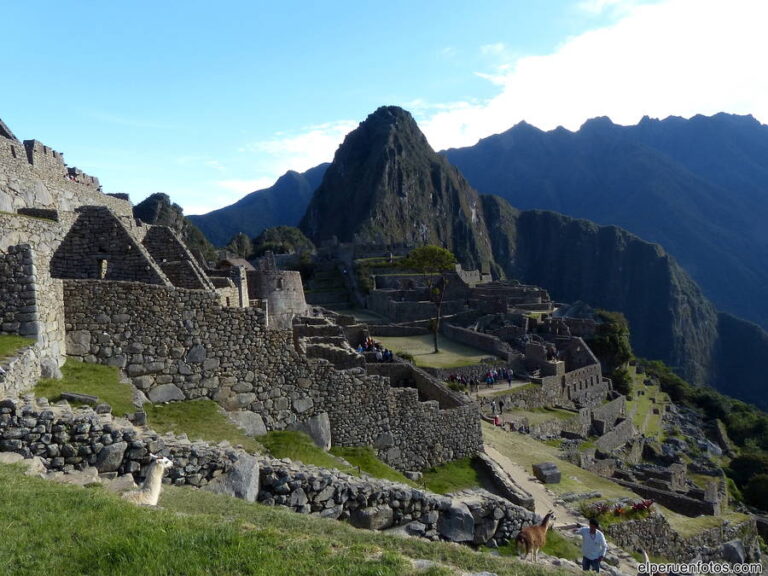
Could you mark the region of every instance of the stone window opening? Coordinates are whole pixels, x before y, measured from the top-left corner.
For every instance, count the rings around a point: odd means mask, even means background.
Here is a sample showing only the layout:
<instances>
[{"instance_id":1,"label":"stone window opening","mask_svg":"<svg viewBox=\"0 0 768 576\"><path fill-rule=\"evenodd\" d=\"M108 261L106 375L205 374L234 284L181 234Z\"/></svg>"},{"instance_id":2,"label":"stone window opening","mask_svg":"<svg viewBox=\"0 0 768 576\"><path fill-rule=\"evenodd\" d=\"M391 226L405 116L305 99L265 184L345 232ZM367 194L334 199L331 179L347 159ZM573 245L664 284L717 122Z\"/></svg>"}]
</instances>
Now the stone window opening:
<instances>
[{"instance_id":1,"label":"stone window opening","mask_svg":"<svg viewBox=\"0 0 768 576\"><path fill-rule=\"evenodd\" d=\"M98 259L98 278L102 280L106 277L108 270L108 259Z\"/></svg>"},{"instance_id":2,"label":"stone window opening","mask_svg":"<svg viewBox=\"0 0 768 576\"><path fill-rule=\"evenodd\" d=\"M283 278L278 278L277 281L276 289L278 290L282 290L284 289Z\"/></svg>"}]
</instances>

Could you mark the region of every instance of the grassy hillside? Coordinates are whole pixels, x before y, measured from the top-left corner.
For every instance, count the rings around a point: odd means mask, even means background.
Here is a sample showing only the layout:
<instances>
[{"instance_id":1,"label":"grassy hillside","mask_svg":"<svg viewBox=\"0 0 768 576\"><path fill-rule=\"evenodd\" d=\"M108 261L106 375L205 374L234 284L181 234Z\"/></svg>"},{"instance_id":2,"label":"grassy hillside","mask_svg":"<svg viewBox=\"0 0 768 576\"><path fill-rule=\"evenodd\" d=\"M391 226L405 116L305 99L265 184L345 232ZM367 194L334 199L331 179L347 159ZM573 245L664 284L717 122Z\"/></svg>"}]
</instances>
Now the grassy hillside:
<instances>
[{"instance_id":1,"label":"grassy hillside","mask_svg":"<svg viewBox=\"0 0 768 576\"><path fill-rule=\"evenodd\" d=\"M19 468L4 465L0 467L0 507L3 511L3 537L0 541L0 573L7 576L132 575L155 576L304 575L444 575L486 571L500 575L531 576L553 572L514 560L476 552L467 547L402 538L354 529L340 522L301 515L190 488L166 487L160 499L160 509L138 508L99 487L79 488L23 476ZM414 567L414 560L426 560L437 565L424 569Z\"/></svg>"}]
</instances>

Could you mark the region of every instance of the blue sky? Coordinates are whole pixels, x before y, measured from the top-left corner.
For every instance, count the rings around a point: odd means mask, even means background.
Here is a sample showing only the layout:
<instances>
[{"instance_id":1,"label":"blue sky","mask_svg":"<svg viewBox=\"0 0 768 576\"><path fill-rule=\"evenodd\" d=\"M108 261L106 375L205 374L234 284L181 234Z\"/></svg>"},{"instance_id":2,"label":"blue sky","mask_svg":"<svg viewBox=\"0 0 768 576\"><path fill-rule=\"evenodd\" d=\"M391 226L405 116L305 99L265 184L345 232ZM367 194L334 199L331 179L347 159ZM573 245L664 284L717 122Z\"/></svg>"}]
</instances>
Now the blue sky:
<instances>
[{"instance_id":1,"label":"blue sky","mask_svg":"<svg viewBox=\"0 0 768 576\"><path fill-rule=\"evenodd\" d=\"M166 192L189 213L202 213L231 203L247 193L268 186L287 169L303 170L330 159L345 135L378 106L394 104L411 110L435 149L466 145L525 120L546 130L561 125L574 130L589 117L606 114L621 124L636 123L645 113L654 117L718 112L749 113L768 122L768 83L761 60L768 52L768 3L761 0L498 0L450 1L417 0L300 2L219 1L211 2L0 0L3 64L0 116L20 139L35 138L64 153L66 161L100 178L107 192L128 192L135 203L156 191Z\"/></svg>"}]
</instances>

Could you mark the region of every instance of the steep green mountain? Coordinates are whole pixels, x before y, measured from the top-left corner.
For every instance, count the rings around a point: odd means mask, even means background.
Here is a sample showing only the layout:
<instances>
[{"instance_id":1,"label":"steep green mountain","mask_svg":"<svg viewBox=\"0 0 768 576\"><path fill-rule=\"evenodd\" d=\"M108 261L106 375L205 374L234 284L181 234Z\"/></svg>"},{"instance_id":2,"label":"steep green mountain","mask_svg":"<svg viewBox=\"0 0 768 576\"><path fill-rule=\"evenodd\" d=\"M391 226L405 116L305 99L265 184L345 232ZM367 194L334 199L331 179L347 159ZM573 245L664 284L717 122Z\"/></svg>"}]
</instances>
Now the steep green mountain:
<instances>
[{"instance_id":1,"label":"steep green mountain","mask_svg":"<svg viewBox=\"0 0 768 576\"><path fill-rule=\"evenodd\" d=\"M450 249L467 266L478 267L493 260L479 197L455 168L434 152L409 113L397 107L380 107L345 138L312 199L300 224L301 230L317 245L334 237L343 242L436 244Z\"/></svg>"},{"instance_id":2,"label":"steep green mountain","mask_svg":"<svg viewBox=\"0 0 768 576\"><path fill-rule=\"evenodd\" d=\"M256 237L266 228L283 225L295 226L302 217L311 198L329 165L325 163L317 166L303 173L289 171L277 180L273 186L247 195L236 203L203 215L193 215L188 218L197 225L216 246L225 246L236 233L243 233L252 238Z\"/></svg>"},{"instance_id":3,"label":"steep green mountain","mask_svg":"<svg viewBox=\"0 0 768 576\"><path fill-rule=\"evenodd\" d=\"M674 367L691 381L701 384L710 382L713 361L712 352L717 336L718 313L686 273L659 245L649 243L622 229L612 226L604 227L585 220L578 220L549 211L518 211L498 196L482 196L495 256L508 275L547 288L554 299L564 301L584 300L601 308L621 311L629 322L633 347L639 355L661 360Z\"/></svg>"},{"instance_id":4,"label":"steep green mountain","mask_svg":"<svg viewBox=\"0 0 768 576\"><path fill-rule=\"evenodd\" d=\"M718 312L692 279L663 248L615 226L605 226L547 211L516 209L500 197L478 195L454 168L436 157L409 114L398 108L388 107L377 110L346 138L316 193L300 226L315 243L335 237L342 241L442 244L455 252L460 261L472 266L491 254L494 271L548 288L555 299L571 301L581 300L599 308L621 311L629 321L634 349L639 356L663 360L692 383L711 385L766 407L768 400L759 393L765 379L758 360L768 354L768 336L758 327ZM646 146L617 140L612 144L604 143L601 154L619 159L632 148L636 167L660 165ZM679 192L691 191L679 165L666 158L666 175L678 175ZM621 190L621 179L632 175L617 169L612 186ZM540 132L527 126L523 131L541 144ZM668 209L682 210L673 197L666 202ZM686 228L687 222L672 220L668 227ZM642 207L640 191L635 190L636 208ZM723 209L723 221L734 214ZM710 185L710 198L714 202L714 185ZM575 175L580 174L577 164L572 165ZM632 181L624 186L634 191Z\"/></svg>"},{"instance_id":5,"label":"steep green mountain","mask_svg":"<svg viewBox=\"0 0 768 576\"><path fill-rule=\"evenodd\" d=\"M182 239L195 257L202 263L215 259L215 249L202 232L183 215L183 209L178 204L172 203L168 195L163 193L154 193L133 208L134 216L149 224L165 225L174 230Z\"/></svg>"},{"instance_id":6,"label":"steep green mountain","mask_svg":"<svg viewBox=\"0 0 768 576\"><path fill-rule=\"evenodd\" d=\"M619 127L606 118L591 119L576 133L560 128L546 133L523 122L501 134L484 139L472 147L445 151L444 155L464 173L470 183L482 193L499 195L521 209L547 209L609 225L618 225L650 241L662 244L684 267L719 307L768 327L768 299L763 288L768 282L768 213L768 128L751 117L720 114L711 117L697 116L689 120L670 118L663 120L643 119L637 126Z\"/></svg>"}]
</instances>

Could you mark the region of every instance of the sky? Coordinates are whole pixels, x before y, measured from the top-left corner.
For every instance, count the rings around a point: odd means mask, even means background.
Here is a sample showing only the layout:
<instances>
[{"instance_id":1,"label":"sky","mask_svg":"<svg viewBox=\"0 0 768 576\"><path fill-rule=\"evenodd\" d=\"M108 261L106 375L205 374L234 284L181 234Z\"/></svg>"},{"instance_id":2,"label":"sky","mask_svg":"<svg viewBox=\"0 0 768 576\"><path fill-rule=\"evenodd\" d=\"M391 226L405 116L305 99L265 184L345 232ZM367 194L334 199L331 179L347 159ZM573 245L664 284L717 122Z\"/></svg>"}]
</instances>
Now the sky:
<instances>
[{"instance_id":1,"label":"sky","mask_svg":"<svg viewBox=\"0 0 768 576\"><path fill-rule=\"evenodd\" d=\"M764 61L768 53L768 0L443 0L209 1L0 0L2 67L0 78L0 117L19 139L36 139L63 153L67 163L99 178L106 192L127 192L135 204L154 192L166 192L190 214L198 214L231 204L249 192L268 187L287 170L301 171L331 159L344 137L380 105L399 105L411 112L435 150L473 145L480 139L504 131L523 120L546 131L561 126L574 131L589 118L606 115L619 124L635 124L645 115L656 118L725 112L751 115L768 124L768 79Z\"/></svg>"}]
</instances>

